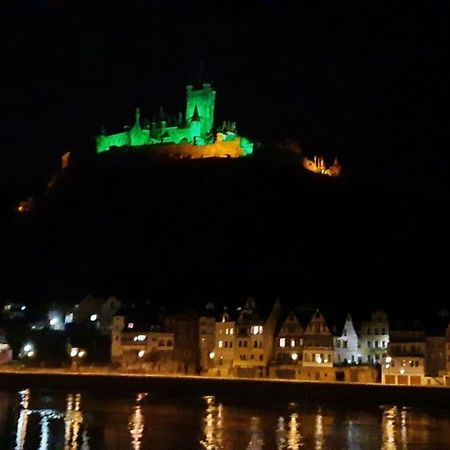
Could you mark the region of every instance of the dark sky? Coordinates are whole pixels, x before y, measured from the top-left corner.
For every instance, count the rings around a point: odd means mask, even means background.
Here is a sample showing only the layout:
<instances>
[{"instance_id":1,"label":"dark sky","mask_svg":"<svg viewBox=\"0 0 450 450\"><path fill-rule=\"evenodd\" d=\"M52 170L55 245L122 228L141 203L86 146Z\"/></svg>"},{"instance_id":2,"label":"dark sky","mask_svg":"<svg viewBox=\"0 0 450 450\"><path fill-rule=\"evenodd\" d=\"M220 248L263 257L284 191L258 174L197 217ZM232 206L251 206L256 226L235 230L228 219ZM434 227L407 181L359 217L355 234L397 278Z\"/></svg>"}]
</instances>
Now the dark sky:
<instances>
[{"instance_id":1,"label":"dark sky","mask_svg":"<svg viewBox=\"0 0 450 450\"><path fill-rule=\"evenodd\" d=\"M414 267L423 291L445 285L445 267L439 262L448 248L446 206L448 202L449 140L449 4L445 1L426 1L421 6L388 0L274 1L265 0L225 1L93 1L0 1L0 133L0 207L5 216L18 201L45 189L63 153L70 150L76 159L94 152L94 138L103 124L110 133L132 122L134 107L140 106L144 117L163 107L170 112L184 111L185 85L197 76L201 60L217 92L216 120L237 119L239 131L262 143L284 138L296 138L306 154L341 158L347 178L376 188L389 200L390 192L403 193L386 209L381 199L375 210L369 206L353 213L370 230L362 242L372 242L366 257L382 272L389 265L389 276L380 291L389 292L391 280L398 280L396 289L400 294ZM379 242L392 252L372 256ZM412 220L401 211L403 200L411 214ZM4 250L0 262L8 266L9 256ZM379 228L384 228L377 241L370 241ZM45 240L34 254L46 251ZM392 242L402 248L398 258ZM340 290L344 293L347 273ZM21 264L20 255L15 255L16 263ZM391 209L395 215L390 225ZM333 236L332 225L327 231ZM426 276L420 271L426 266ZM355 240L354 249L361 245Z\"/></svg>"},{"instance_id":2,"label":"dark sky","mask_svg":"<svg viewBox=\"0 0 450 450\"><path fill-rule=\"evenodd\" d=\"M135 105L150 115L162 105L174 113L184 108L184 85L195 77L201 60L217 90L217 119L235 118L242 131L257 139L295 137L308 154L339 155L350 172L386 179L394 185L437 194L443 188L448 165L448 52L449 8L444 1L425 2L419 7L380 0L311 2L295 1L247 1L241 2L173 1L81 2L31 0L2 2L0 7L1 107L2 115L1 166L7 170L2 180L13 192L2 197L19 196L39 187L53 172L59 155L66 151L86 152L103 123L109 131L118 129L131 121Z\"/></svg>"}]
</instances>

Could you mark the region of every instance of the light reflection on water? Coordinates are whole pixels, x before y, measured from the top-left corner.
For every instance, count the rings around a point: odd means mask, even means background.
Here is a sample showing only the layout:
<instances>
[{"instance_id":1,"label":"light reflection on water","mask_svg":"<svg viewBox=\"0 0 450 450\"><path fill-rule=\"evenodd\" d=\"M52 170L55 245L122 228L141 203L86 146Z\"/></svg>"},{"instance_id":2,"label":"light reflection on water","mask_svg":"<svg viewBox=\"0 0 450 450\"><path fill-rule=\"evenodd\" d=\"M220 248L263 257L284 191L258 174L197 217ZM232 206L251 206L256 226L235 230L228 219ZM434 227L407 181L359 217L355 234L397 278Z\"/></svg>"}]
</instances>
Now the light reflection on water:
<instances>
[{"instance_id":1,"label":"light reflection on water","mask_svg":"<svg viewBox=\"0 0 450 450\"><path fill-rule=\"evenodd\" d=\"M187 449L222 450L301 450L305 449L322 450L342 448L354 450L366 449L405 450L409 448L438 449L450 449L450 416L441 410L429 411L392 405L360 409L323 404L293 403L288 404L235 401L209 396L199 398L161 399L145 393L119 398L113 393L106 395L93 392L64 394L56 391L33 391L26 389L16 394L0 390L0 450L103 450Z\"/></svg>"}]
</instances>

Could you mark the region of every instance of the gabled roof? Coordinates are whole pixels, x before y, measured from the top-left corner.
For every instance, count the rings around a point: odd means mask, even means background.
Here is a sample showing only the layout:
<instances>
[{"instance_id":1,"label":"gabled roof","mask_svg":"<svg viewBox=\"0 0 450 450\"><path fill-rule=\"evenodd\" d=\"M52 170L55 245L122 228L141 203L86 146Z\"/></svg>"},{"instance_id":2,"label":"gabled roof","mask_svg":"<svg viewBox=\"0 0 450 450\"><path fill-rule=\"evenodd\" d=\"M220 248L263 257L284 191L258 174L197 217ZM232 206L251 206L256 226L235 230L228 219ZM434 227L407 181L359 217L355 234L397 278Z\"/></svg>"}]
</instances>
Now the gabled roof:
<instances>
[{"instance_id":1,"label":"gabled roof","mask_svg":"<svg viewBox=\"0 0 450 450\"><path fill-rule=\"evenodd\" d=\"M325 320L321 312L317 309L314 313L307 326L305 330L305 335L330 334L331 336L331 333ZM320 331L316 331L315 326L316 324L320 324L321 326L325 328Z\"/></svg>"},{"instance_id":2,"label":"gabled roof","mask_svg":"<svg viewBox=\"0 0 450 450\"><path fill-rule=\"evenodd\" d=\"M304 329L301 324L294 312L295 311L290 311L283 322L281 326L281 328L279 332L279 335L288 334L302 334L304 333Z\"/></svg>"}]
</instances>

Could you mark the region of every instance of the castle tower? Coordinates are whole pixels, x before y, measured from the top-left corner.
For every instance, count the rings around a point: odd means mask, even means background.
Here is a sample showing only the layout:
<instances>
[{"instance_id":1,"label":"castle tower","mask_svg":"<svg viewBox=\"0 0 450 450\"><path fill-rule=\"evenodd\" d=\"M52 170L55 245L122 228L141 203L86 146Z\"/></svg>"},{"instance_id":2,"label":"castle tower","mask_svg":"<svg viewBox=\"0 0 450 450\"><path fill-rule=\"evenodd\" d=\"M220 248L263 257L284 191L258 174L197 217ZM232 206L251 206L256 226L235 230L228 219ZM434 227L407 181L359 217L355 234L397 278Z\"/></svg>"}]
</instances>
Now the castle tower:
<instances>
[{"instance_id":1,"label":"castle tower","mask_svg":"<svg viewBox=\"0 0 450 450\"><path fill-rule=\"evenodd\" d=\"M195 108L197 108L201 126L201 133L203 137L208 134L213 130L214 120L214 114L215 98L216 92L214 91L209 83L203 83L201 89L196 89L191 85L186 86L186 120L189 126L194 115Z\"/></svg>"}]
</instances>

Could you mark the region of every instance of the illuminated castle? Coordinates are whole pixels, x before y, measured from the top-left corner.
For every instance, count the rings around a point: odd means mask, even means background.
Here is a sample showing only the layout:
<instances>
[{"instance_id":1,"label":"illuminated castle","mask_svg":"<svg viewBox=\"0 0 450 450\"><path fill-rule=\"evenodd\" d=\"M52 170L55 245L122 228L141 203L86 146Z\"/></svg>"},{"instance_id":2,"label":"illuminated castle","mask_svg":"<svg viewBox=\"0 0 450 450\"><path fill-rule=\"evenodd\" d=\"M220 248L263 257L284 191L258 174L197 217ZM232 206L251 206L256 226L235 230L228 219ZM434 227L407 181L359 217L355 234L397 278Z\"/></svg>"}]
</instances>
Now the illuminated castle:
<instances>
[{"instance_id":1,"label":"illuminated castle","mask_svg":"<svg viewBox=\"0 0 450 450\"><path fill-rule=\"evenodd\" d=\"M152 122L146 121L141 125L140 109L136 109L135 122L131 128L116 134L106 135L104 131L97 137L97 153L108 151L115 147L151 149L155 154L181 158L228 157L239 157L249 155L253 152L253 143L237 134L235 122L224 122L219 129L214 130L214 113L216 93L209 83L202 83L202 87L197 89L190 85L186 86L186 111L184 116L180 112L176 118L168 116L161 110Z\"/></svg>"}]
</instances>

